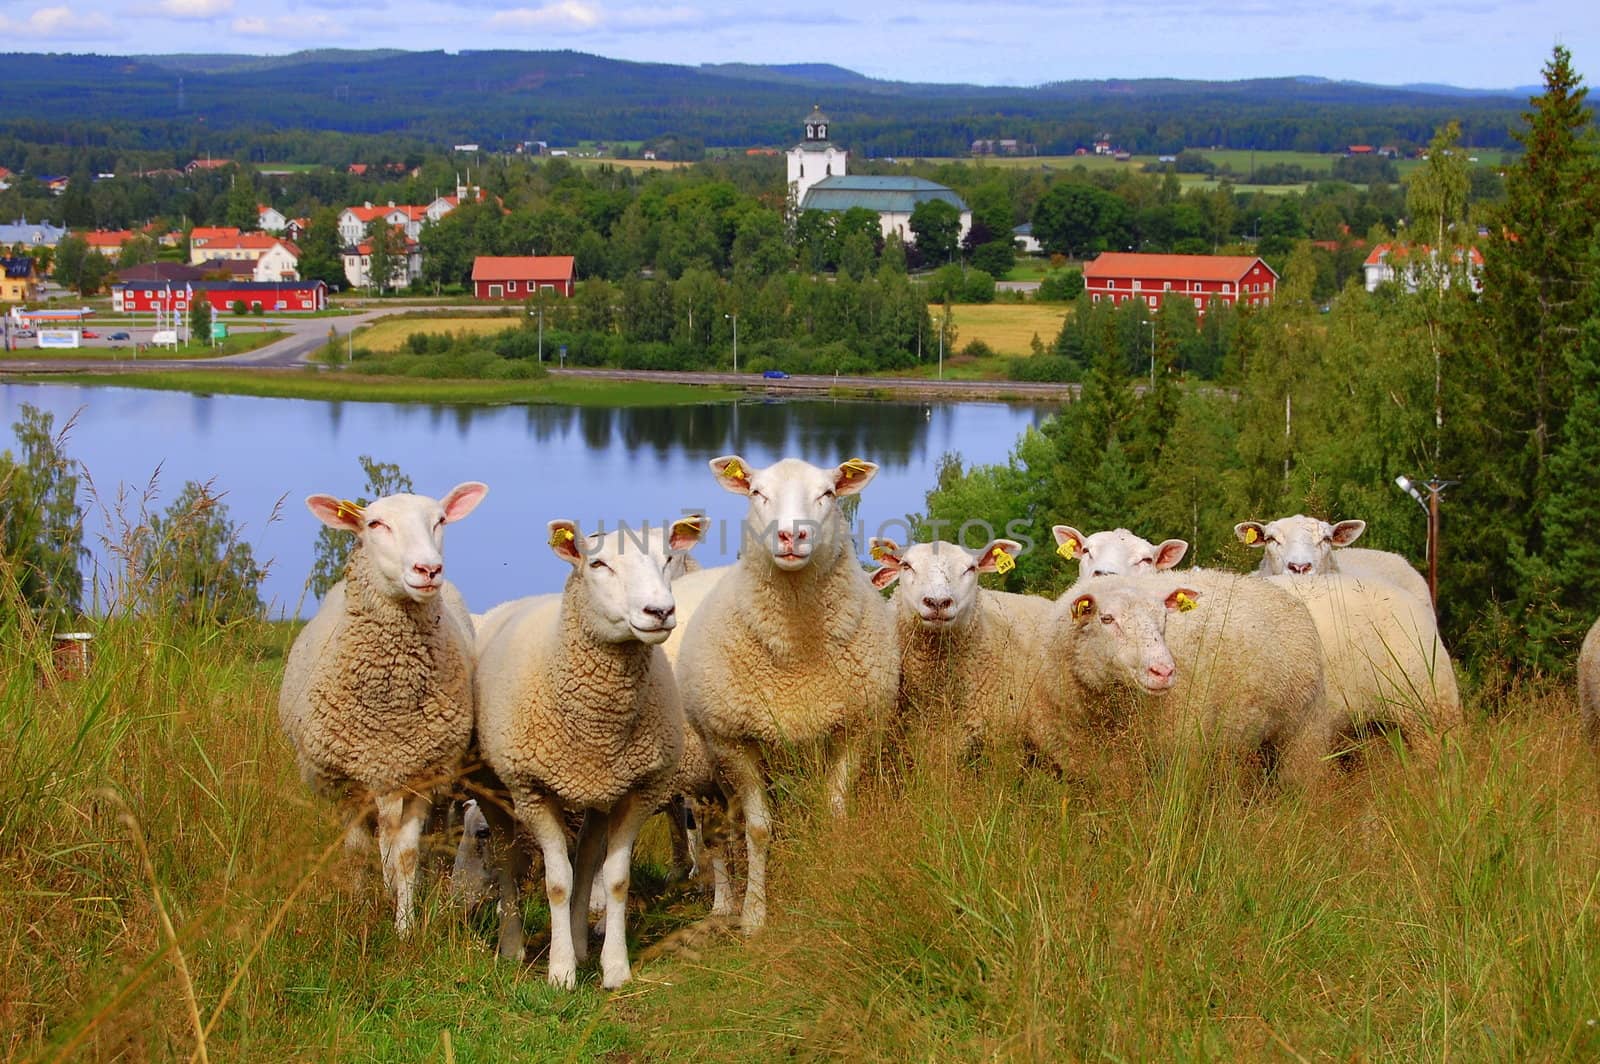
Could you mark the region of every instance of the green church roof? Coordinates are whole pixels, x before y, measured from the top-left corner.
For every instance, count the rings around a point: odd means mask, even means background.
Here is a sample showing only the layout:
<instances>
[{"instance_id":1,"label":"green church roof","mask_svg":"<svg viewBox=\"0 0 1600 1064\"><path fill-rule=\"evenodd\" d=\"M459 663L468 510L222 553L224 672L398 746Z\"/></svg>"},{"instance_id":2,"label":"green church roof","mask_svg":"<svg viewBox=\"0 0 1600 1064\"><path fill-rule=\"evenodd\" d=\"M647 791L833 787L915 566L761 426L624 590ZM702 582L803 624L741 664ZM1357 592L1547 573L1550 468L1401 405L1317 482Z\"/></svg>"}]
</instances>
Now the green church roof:
<instances>
[{"instance_id":1,"label":"green church roof","mask_svg":"<svg viewBox=\"0 0 1600 1064\"><path fill-rule=\"evenodd\" d=\"M968 209L963 200L948 187L920 178L892 176L846 176L827 176L809 188L801 204L801 209L842 212L853 207L864 207L879 213L891 212L909 213L921 202L937 199L949 203L964 213Z\"/></svg>"}]
</instances>

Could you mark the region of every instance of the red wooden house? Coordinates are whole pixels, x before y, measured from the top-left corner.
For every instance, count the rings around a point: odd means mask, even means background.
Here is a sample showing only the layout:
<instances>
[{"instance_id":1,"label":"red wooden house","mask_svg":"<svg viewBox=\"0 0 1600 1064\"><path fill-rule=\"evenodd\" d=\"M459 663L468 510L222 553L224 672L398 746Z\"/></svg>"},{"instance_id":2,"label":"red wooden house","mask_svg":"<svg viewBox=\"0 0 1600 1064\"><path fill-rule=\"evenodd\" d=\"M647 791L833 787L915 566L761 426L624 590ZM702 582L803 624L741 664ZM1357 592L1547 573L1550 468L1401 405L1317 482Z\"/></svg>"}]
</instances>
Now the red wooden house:
<instances>
[{"instance_id":1,"label":"red wooden house","mask_svg":"<svg viewBox=\"0 0 1600 1064\"><path fill-rule=\"evenodd\" d=\"M1140 301L1152 312L1159 310L1165 298L1191 299L1197 312L1202 313L1213 299L1231 305L1264 305L1271 302L1278 277L1271 267L1257 256L1219 256L1106 252L1084 267L1085 288L1093 302L1109 302L1119 305L1131 299Z\"/></svg>"},{"instance_id":2,"label":"red wooden house","mask_svg":"<svg viewBox=\"0 0 1600 1064\"><path fill-rule=\"evenodd\" d=\"M519 256L511 257L479 256L475 259L472 277L475 298L485 300L523 301L542 289L564 297L572 296L575 277L574 257L570 256Z\"/></svg>"},{"instance_id":3,"label":"red wooden house","mask_svg":"<svg viewBox=\"0 0 1600 1064\"><path fill-rule=\"evenodd\" d=\"M323 281L294 281L260 282L246 280L183 281L139 281L120 283L112 286L112 310L118 313L146 313L158 310L181 313L188 310L192 302L204 298L217 311L227 311L240 301L253 310L258 305L266 312L289 313L308 313L327 308L327 287Z\"/></svg>"}]
</instances>

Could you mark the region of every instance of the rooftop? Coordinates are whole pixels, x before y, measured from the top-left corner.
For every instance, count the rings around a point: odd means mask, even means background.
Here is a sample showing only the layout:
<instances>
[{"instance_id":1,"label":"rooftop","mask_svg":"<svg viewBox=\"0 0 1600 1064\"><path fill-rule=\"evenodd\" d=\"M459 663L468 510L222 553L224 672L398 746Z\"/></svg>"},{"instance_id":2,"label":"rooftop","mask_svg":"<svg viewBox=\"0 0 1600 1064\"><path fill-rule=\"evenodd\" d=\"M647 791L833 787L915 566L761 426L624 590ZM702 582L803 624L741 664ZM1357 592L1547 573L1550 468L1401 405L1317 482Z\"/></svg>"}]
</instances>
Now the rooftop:
<instances>
[{"instance_id":1,"label":"rooftop","mask_svg":"<svg viewBox=\"0 0 1600 1064\"><path fill-rule=\"evenodd\" d=\"M808 190L801 205L804 210L844 211L859 206L881 213L887 212L910 213L919 203L931 200L943 200L963 212L969 208L953 190L934 182L920 178L900 176L830 176L819 181Z\"/></svg>"},{"instance_id":2,"label":"rooftop","mask_svg":"<svg viewBox=\"0 0 1600 1064\"><path fill-rule=\"evenodd\" d=\"M1238 281L1256 264L1267 265L1257 256L1224 256L1106 252L1084 266L1085 278L1108 277L1144 277L1221 281Z\"/></svg>"}]
</instances>

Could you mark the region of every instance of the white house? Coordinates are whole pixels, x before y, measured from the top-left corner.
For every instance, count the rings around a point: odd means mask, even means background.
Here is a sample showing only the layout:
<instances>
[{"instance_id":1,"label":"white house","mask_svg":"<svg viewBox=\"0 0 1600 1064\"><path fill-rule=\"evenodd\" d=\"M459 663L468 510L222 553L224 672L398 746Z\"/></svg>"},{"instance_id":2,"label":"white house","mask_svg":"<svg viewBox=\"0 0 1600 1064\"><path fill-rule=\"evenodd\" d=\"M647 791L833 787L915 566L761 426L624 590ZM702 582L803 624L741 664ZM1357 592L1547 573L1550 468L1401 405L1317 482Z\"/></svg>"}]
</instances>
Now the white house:
<instances>
[{"instance_id":1,"label":"white house","mask_svg":"<svg viewBox=\"0 0 1600 1064\"><path fill-rule=\"evenodd\" d=\"M1419 256L1426 256L1430 269L1437 264L1437 252L1423 244L1416 252L1406 246L1381 243L1374 247L1363 264L1365 287L1368 292L1376 291L1380 284L1394 282L1401 279L1394 260L1405 260L1400 268L1404 273L1404 283L1407 293L1415 293L1418 287L1421 262L1413 261ZM1466 259L1465 271L1472 291L1481 292L1484 261L1481 252L1475 247L1464 248ZM1455 268L1444 272L1444 285L1450 286L1453 276L1461 271L1463 248L1454 252Z\"/></svg>"},{"instance_id":2,"label":"white house","mask_svg":"<svg viewBox=\"0 0 1600 1064\"><path fill-rule=\"evenodd\" d=\"M286 241L278 240L255 260L253 279L258 282L277 281L297 281L301 279L298 270L298 249Z\"/></svg>"},{"instance_id":3,"label":"white house","mask_svg":"<svg viewBox=\"0 0 1600 1064\"><path fill-rule=\"evenodd\" d=\"M288 219L280 212L271 206L263 205L258 205L258 229L270 233L282 233L286 227Z\"/></svg>"},{"instance_id":4,"label":"white house","mask_svg":"<svg viewBox=\"0 0 1600 1064\"><path fill-rule=\"evenodd\" d=\"M362 240L345 247L342 253L342 260L347 281L352 288L367 287L373 283L371 272L371 257L372 247L369 241ZM406 287L421 277L422 271L421 246L413 239L406 239L404 255L396 256L389 285L396 288Z\"/></svg>"}]
</instances>

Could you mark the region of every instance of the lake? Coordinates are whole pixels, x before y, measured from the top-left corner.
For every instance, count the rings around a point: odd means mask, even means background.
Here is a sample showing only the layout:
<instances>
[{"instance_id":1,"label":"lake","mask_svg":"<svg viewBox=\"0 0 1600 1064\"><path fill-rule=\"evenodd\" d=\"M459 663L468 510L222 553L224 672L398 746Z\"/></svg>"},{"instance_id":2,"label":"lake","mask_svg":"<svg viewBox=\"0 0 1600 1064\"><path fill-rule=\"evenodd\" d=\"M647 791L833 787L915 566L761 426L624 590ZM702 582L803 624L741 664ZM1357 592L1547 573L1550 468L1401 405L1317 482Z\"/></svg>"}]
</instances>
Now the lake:
<instances>
[{"instance_id":1,"label":"lake","mask_svg":"<svg viewBox=\"0 0 1600 1064\"><path fill-rule=\"evenodd\" d=\"M66 449L92 479L99 503L79 488L95 567L105 565L106 512L124 485L136 502L160 470L152 510L164 510L190 480L211 481L261 563L271 562L262 594L275 616L300 606L319 524L304 507L303 497L319 491L353 499L366 493L358 455L400 465L421 492L438 497L463 480L483 480L492 489L481 507L446 533L446 575L460 587L475 612L520 595L559 590L570 568L547 549L547 520L573 518L585 529L668 520L697 509L712 517L712 530L694 554L706 567L734 560L746 502L718 487L705 463L718 455L736 452L758 467L791 455L822 465L858 456L880 464L880 473L862 495L858 517L871 533L906 537L899 520L923 510L941 455L954 450L968 463L1003 461L1025 427L1046 417L1049 406L979 402L894 403L845 400L760 401L663 407L465 406L308 401L43 384L0 384L1 449L16 449L11 427L25 402L54 414L56 429L78 413Z\"/></svg>"}]
</instances>

